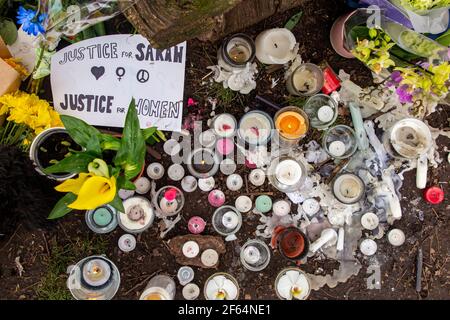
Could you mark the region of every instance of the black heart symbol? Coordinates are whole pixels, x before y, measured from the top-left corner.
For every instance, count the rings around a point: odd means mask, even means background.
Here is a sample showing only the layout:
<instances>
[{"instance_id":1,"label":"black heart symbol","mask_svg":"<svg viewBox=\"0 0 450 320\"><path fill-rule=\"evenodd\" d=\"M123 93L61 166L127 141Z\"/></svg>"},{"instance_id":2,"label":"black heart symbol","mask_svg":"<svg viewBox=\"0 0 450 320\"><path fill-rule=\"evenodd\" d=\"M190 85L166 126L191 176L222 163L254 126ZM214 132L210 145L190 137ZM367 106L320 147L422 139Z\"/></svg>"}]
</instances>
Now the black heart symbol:
<instances>
[{"instance_id":1,"label":"black heart symbol","mask_svg":"<svg viewBox=\"0 0 450 320\"><path fill-rule=\"evenodd\" d=\"M94 67L91 68L91 72L94 76L96 79L97 80L104 75L105 71L105 68L103 66L99 67L94 66Z\"/></svg>"}]
</instances>

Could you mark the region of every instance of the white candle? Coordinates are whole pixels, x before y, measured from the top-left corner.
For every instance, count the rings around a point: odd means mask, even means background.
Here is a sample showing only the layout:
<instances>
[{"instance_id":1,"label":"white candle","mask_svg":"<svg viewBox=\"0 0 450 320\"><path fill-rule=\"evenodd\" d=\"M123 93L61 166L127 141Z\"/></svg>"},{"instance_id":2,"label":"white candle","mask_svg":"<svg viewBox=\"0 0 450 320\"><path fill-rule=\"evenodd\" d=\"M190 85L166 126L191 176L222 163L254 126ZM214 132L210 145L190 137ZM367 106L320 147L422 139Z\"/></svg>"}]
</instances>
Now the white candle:
<instances>
[{"instance_id":1,"label":"white candle","mask_svg":"<svg viewBox=\"0 0 450 320\"><path fill-rule=\"evenodd\" d=\"M240 196L236 199L235 204L235 206L238 211L244 213L250 211L252 207L252 200L247 196Z\"/></svg>"},{"instance_id":2,"label":"white candle","mask_svg":"<svg viewBox=\"0 0 450 320\"><path fill-rule=\"evenodd\" d=\"M278 163L275 169L275 175L277 179L280 183L288 186L292 186L298 183L302 176L302 169L300 165L294 160L287 159L282 161Z\"/></svg>"},{"instance_id":3,"label":"white candle","mask_svg":"<svg viewBox=\"0 0 450 320\"><path fill-rule=\"evenodd\" d=\"M371 212L366 212L361 218L361 224L363 227L364 228L368 230L373 230L377 228L379 224L379 219L377 215Z\"/></svg>"},{"instance_id":4,"label":"white candle","mask_svg":"<svg viewBox=\"0 0 450 320\"><path fill-rule=\"evenodd\" d=\"M212 249L206 249L201 255L201 261L203 265L207 267L211 267L217 264L219 256L216 250Z\"/></svg>"},{"instance_id":5,"label":"white candle","mask_svg":"<svg viewBox=\"0 0 450 320\"><path fill-rule=\"evenodd\" d=\"M236 228L238 226L239 222L239 218L235 212L233 211L229 211L225 213L222 218L222 224L228 229L232 230Z\"/></svg>"},{"instance_id":6,"label":"white candle","mask_svg":"<svg viewBox=\"0 0 450 320\"><path fill-rule=\"evenodd\" d=\"M296 54L296 40L294 34L289 29L283 28L273 28L275 29L266 30L259 34L255 40L256 52L256 56L261 63L268 64L284 64L295 58Z\"/></svg>"},{"instance_id":7,"label":"white candle","mask_svg":"<svg viewBox=\"0 0 450 320\"><path fill-rule=\"evenodd\" d=\"M258 248L255 247L250 245L245 248L243 252L243 256L245 261L250 264L254 264L258 263L261 258L261 254Z\"/></svg>"},{"instance_id":8,"label":"white candle","mask_svg":"<svg viewBox=\"0 0 450 320\"><path fill-rule=\"evenodd\" d=\"M365 187L363 182L357 175L346 173L348 174L342 174L335 179L332 186L335 197L341 202L345 204L350 204L355 203L361 199L365 191Z\"/></svg>"},{"instance_id":9,"label":"white candle","mask_svg":"<svg viewBox=\"0 0 450 320\"><path fill-rule=\"evenodd\" d=\"M197 180L195 177L191 176L187 176L182 179L181 184L182 189L186 192L192 192L196 190L198 185Z\"/></svg>"},{"instance_id":10,"label":"white candle","mask_svg":"<svg viewBox=\"0 0 450 320\"><path fill-rule=\"evenodd\" d=\"M148 178L144 177L139 177L134 183L136 187L136 189L135 191L139 194L145 194L150 191L151 185L150 181Z\"/></svg>"},{"instance_id":11,"label":"white candle","mask_svg":"<svg viewBox=\"0 0 450 320\"><path fill-rule=\"evenodd\" d=\"M215 181L213 177L208 177L210 178L200 179L198 181L198 186L202 191L207 192L211 191L214 187L215 185Z\"/></svg>"},{"instance_id":12,"label":"white candle","mask_svg":"<svg viewBox=\"0 0 450 320\"><path fill-rule=\"evenodd\" d=\"M170 156L174 156L180 152L181 150L181 146L177 141L173 139L169 139L164 143L163 148L166 154L167 154Z\"/></svg>"},{"instance_id":13,"label":"white candle","mask_svg":"<svg viewBox=\"0 0 450 320\"><path fill-rule=\"evenodd\" d=\"M236 164L234 160L229 158L225 158L227 159L223 159L220 165L220 171L225 175L229 175L233 174L236 170Z\"/></svg>"},{"instance_id":14,"label":"white candle","mask_svg":"<svg viewBox=\"0 0 450 320\"><path fill-rule=\"evenodd\" d=\"M120 189L118 193L119 197L123 200L124 200L131 197L135 194L135 191L133 190Z\"/></svg>"},{"instance_id":15,"label":"white candle","mask_svg":"<svg viewBox=\"0 0 450 320\"><path fill-rule=\"evenodd\" d=\"M177 200L173 200L169 201L164 197L160 199L159 205L160 209L163 214L166 215L174 214L177 210L178 208L178 204Z\"/></svg>"},{"instance_id":16,"label":"white candle","mask_svg":"<svg viewBox=\"0 0 450 320\"><path fill-rule=\"evenodd\" d=\"M320 121L324 123L330 122L333 119L334 113L333 109L329 106L327 105L323 105L325 106L320 107L318 111L317 116Z\"/></svg>"},{"instance_id":17,"label":"white candle","mask_svg":"<svg viewBox=\"0 0 450 320\"><path fill-rule=\"evenodd\" d=\"M343 227L341 227L340 229L339 227L338 238L338 239L336 247L337 251L342 251L344 249L345 231Z\"/></svg>"},{"instance_id":18,"label":"white candle","mask_svg":"<svg viewBox=\"0 0 450 320\"><path fill-rule=\"evenodd\" d=\"M164 174L165 171L163 166L159 163L155 162L150 164L149 165L146 171L148 176L153 180L157 180L162 178Z\"/></svg>"},{"instance_id":19,"label":"white candle","mask_svg":"<svg viewBox=\"0 0 450 320\"><path fill-rule=\"evenodd\" d=\"M240 138L246 142L252 145L263 144L267 143L272 133L273 126L273 122L271 118L266 114L260 111L252 111L245 114L240 120L238 133Z\"/></svg>"},{"instance_id":20,"label":"white candle","mask_svg":"<svg viewBox=\"0 0 450 320\"><path fill-rule=\"evenodd\" d=\"M143 231L151 225L154 219L154 214L152 206L149 200L139 196L129 198L123 202L123 204L125 211L124 213L119 213L118 218L119 224L121 228L128 232L133 233L138 233Z\"/></svg>"},{"instance_id":21,"label":"white candle","mask_svg":"<svg viewBox=\"0 0 450 320\"><path fill-rule=\"evenodd\" d=\"M183 287L182 292L183 297L187 300L194 300L198 298L200 294L200 289L197 284L192 283L188 283L187 285Z\"/></svg>"},{"instance_id":22,"label":"white candle","mask_svg":"<svg viewBox=\"0 0 450 320\"><path fill-rule=\"evenodd\" d=\"M327 216L329 223L333 225L334 226L343 226L345 223L345 216L342 211L332 211L328 213Z\"/></svg>"},{"instance_id":23,"label":"white candle","mask_svg":"<svg viewBox=\"0 0 450 320\"><path fill-rule=\"evenodd\" d=\"M185 171L183 167L179 164L172 164L168 169L167 173L169 178L174 181L181 181L185 174Z\"/></svg>"},{"instance_id":24,"label":"white candle","mask_svg":"<svg viewBox=\"0 0 450 320\"><path fill-rule=\"evenodd\" d=\"M261 186L264 184L266 175L265 176L265 172L261 169L255 169L251 171L249 175L249 181L255 186Z\"/></svg>"},{"instance_id":25,"label":"white candle","mask_svg":"<svg viewBox=\"0 0 450 320\"><path fill-rule=\"evenodd\" d=\"M199 254L200 250L198 243L194 241L188 241L183 245L182 249L183 255L187 257L188 258L193 258L197 256Z\"/></svg>"},{"instance_id":26,"label":"white candle","mask_svg":"<svg viewBox=\"0 0 450 320\"><path fill-rule=\"evenodd\" d=\"M360 244L360 250L363 254L367 256L371 256L374 255L377 250L377 245L375 241L371 239L364 239Z\"/></svg>"},{"instance_id":27,"label":"white candle","mask_svg":"<svg viewBox=\"0 0 450 320\"><path fill-rule=\"evenodd\" d=\"M403 245L406 239L405 235L403 231L399 229L392 229L387 233L389 243L394 246L399 246Z\"/></svg>"},{"instance_id":28,"label":"white candle","mask_svg":"<svg viewBox=\"0 0 450 320\"><path fill-rule=\"evenodd\" d=\"M345 142L339 141L338 140L330 143L329 147L328 147L330 155L334 156L335 157L339 157L343 156L346 152L346 147L344 143Z\"/></svg>"},{"instance_id":29,"label":"white candle","mask_svg":"<svg viewBox=\"0 0 450 320\"><path fill-rule=\"evenodd\" d=\"M326 228L328 229L324 229L321 233L321 236L317 240L312 243L310 247L310 251L314 253L322 247L326 246L330 246L336 244L338 238L338 234L335 230L331 228Z\"/></svg>"},{"instance_id":30,"label":"white candle","mask_svg":"<svg viewBox=\"0 0 450 320\"><path fill-rule=\"evenodd\" d=\"M285 216L289 214L291 210L291 205L288 201L284 200L277 200L273 205L273 213L277 216L281 217Z\"/></svg>"},{"instance_id":31,"label":"white candle","mask_svg":"<svg viewBox=\"0 0 450 320\"><path fill-rule=\"evenodd\" d=\"M210 148L214 147L216 141L216 137L214 131L211 129L210 129L203 132L199 135L199 141L202 146L206 148Z\"/></svg>"},{"instance_id":32,"label":"white candle","mask_svg":"<svg viewBox=\"0 0 450 320\"><path fill-rule=\"evenodd\" d=\"M101 259L90 259L83 267L82 274L83 278L87 284L94 287L98 287L103 285L110 279L112 271L110 266L105 260Z\"/></svg>"},{"instance_id":33,"label":"white candle","mask_svg":"<svg viewBox=\"0 0 450 320\"><path fill-rule=\"evenodd\" d=\"M227 188L232 191L237 191L241 189L243 185L243 181L242 177L238 174L233 174L229 176L228 177L226 181Z\"/></svg>"},{"instance_id":34,"label":"white candle","mask_svg":"<svg viewBox=\"0 0 450 320\"><path fill-rule=\"evenodd\" d=\"M236 129L237 126L235 117L230 114L221 114L217 116L216 116L213 121L213 129L215 134L220 137L225 138L229 138L233 136L234 136Z\"/></svg>"},{"instance_id":35,"label":"white candle","mask_svg":"<svg viewBox=\"0 0 450 320\"><path fill-rule=\"evenodd\" d=\"M124 252L130 252L134 250L136 246L136 239L133 235L129 234L124 234L119 238L118 243L119 249Z\"/></svg>"},{"instance_id":36,"label":"white candle","mask_svg":"<svg viewBox=\"0 0 450 320\"><path fill-rule=\"evenodd\" d=\"M194 271L191 267L187 266L183 266L178 270L177 277L181 285L183 286L187 284L193 280L194 276Z\"/></svg>"},{"instance_id":37,"label":"white candle","mask_svg":"<svg viewBox=\"0 0 450 320\"><path fill-rule=\"evenodd\" d=\"M320 208L320 204L316 199L312 198L308 199L306 199L302 204L302 208L305 213L309 216L311 217L312 216L319 212Z\"/></svg>"}]
</instances>

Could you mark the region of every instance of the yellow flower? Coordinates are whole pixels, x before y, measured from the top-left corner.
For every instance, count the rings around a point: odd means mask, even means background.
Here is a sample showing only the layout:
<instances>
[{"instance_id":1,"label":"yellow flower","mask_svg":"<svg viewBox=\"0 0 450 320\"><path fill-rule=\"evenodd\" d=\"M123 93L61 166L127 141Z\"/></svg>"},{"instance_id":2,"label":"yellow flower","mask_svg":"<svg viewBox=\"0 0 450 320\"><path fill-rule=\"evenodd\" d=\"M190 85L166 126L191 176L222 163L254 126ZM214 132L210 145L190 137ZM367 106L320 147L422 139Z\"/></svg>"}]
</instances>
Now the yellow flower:
<instances>
[{"instance_id":1,"label":"yellow flower","mask_svg":"<svg viewBox=\"0 0 450 320\"><path fill-rule=\"evenodd\" d=\"M94 175L90 173L80 173L78 179L68 179L54 189L60 192L71 192L78 195L77 199L72 203L67 206L70 208L80 210L91 210L110 202L116 197L116 181L115 177L107 178Z\"/></svg>"}]
</instances>

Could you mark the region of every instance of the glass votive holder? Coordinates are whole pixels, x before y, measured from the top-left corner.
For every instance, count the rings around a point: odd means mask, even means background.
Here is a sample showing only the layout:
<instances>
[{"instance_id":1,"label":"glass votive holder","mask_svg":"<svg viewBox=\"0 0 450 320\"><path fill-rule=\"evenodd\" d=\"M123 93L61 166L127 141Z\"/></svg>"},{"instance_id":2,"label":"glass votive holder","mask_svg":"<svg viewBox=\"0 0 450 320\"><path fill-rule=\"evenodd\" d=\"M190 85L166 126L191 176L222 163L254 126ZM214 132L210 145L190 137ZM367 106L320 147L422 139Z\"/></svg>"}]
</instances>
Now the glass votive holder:
<instances>
[{"instance_id":1,"label":"glass votive holder","mask_svg":"<svg viewBox=\"0 0 450 320\"><path fill-rule=\"evenodd\" d=\"M322 140L322 145L326 152L332 157L336 159L345 159L350 157L356 152L357 148L357 143L355 131L351 127L344 125L338 125L328 129L325 133Z\"/></svg>"},{"instance_id":2,"label":"glass votive holder","mask_svg":"<svg viewBox=\"0 0 450 320\"><path fill-rule=\"evenodd\" d=\"M308 115L311 127L321 130L325 129L332 125L336 121L338 114L338 105L336 101L328 95L322 94L318 94L309 98L306 102L303 109L307 115Z\"/></svg>"},{"instance_id":3,"label":"glass votive holder","mask_svg":"<svg viewBox=\"0 0 450 320\"><path fill-rule=\"evenodd\" d=\"M141 295L139 300L172 300L175 298L176 288L176 284L174 280L170 276L166 275L158 275L151 278L146 287Z\"/></svg>"},{"instance_id":4,"label":"glass votive holder","mask_svg":"<svg viewBox=\"0 0 450 320\"><path fill-rule=\"evenodd\" d=\"M274 123L271 117L267 113L258 110L254 110L247 113L240 119L237 134L239 140L251 146L262 145L267 145L271 139L273 132L274 127Z\"/></svg>"},{"instance_id":5,"label":"glass votive holder","mask_svg":"<svg viewBox=\"0 0 450 320\"><path fill-rule=\"evenodd\" d=\"M266 243L260 240L253 239L247 241L242 247L240 253L240 258L241 262L245 268L251 271L260 271L266 268L270 261L270 250Z\"/></svg>"},{"instance_id":6,"label":"glass votive holder","mask_svg":"<svg viewBox=\"0 0 450 320\"><path fill-rule=\"evenodd\" d=\"M112 231L117 227L118 223L117 217L117 213L116 209L109 205L105 205L97 208L93 210L87 210L85 214L85 219L86 223L90 230L94 232L99 234L103 234L108 233Z\"/></svg>"},{"instance_id":7,"label":"glass votive holder","mask_svg":"<svg viewBox=\"0 0 450 320\"><path fill-rule=\"evenodd\" d=\"M198 148L193 151L188 155L187 160L187 168L191 175L199 179L203 179L211 177L215 175L219 169L220 163L218 155L212 150L207 148Z\"/></svg>"},{"instance_id":8,"label":"glass votive holder","mask_svg":"<svg viewBox=\"0 0 450 320\"><path fill-rule=\"evenodd\" d=\"M178 188L174 186L164 186L158 190L153 200L153 204L156 210L159 214L163 216L168 217L176 215L181 212L185 202L185 198L183 192Z\"/></svg>"},{"instance_id":9,"label":"glass votive holder","mask_svg":"<svg viewBox=\"0 0 450 320\"><path fill-rule=\"evenodd\" d=\"M269 182L278 190L286 193L295 191L299 189L303 184L306 178L306 169L304 165L299 161L287 156L283 156L273 159L268 168L267 173Z\"/></svg>"},{"instance_id":10,"label":"glass votive holder","mask_svg":"<svg viewBox=\"0 0 450 320\"><path fill-rule=\"evenodd\" d=\"M234 234L238 232L242 225L242 216L240 212L233 206L226 205L217 209L214 213L212 217L212 223L213 227L217 233L224 236L228 236Z\"/></svg>"},{"instance_id":11,"label":"glass votive holder","mask_svg":"<svg viewBox=\"0 0 450 320\"><path fill-rule=\"evenodd\" d=\"M256 51L254 40L247 35L242 33L238 33L231 36L225 39L218 51L218 63L222 68L226 70L231 71L236 68L240 69L245 68L246 64L254 60Z\"/></svg>"},{"instance_id":12,"label":"glass votive holder","mask_svg":"<svg viewBox=\"0 0 450 320\"><path fill-rule=\"evenodd\" d=\"M299 141L307 135L310 125L308 115L301 109L297 107L293 106L289 106L281 109L275 114L274 120L275 124L275 128L277 131L276 139L273 140L272 145L278 142L280 148L289 148L298 145Z\"/></svg>"},{"instance_id":13,"label":"glass votive holder","mask_svg":"<svg viewBox=\"0 0 450 320\"><path fill-rule=\"evenodd\" d=\"M287 89L290 94L297 96L311 96L317 94L323 87L324 83L324 79L322 69L318 66L314 64L309 63L305 63L296 68L288 78L287 77L286 83Z\"/></svg>"}]
</instances>

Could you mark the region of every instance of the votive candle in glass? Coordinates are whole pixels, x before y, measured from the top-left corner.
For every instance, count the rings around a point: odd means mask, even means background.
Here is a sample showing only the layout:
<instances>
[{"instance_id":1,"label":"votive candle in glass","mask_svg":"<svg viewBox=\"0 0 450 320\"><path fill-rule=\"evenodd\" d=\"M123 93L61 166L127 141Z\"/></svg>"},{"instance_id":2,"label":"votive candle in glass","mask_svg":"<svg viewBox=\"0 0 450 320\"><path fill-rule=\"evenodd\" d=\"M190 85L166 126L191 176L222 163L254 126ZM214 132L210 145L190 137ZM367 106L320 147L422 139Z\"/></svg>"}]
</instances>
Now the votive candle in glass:
<instances>
[{"instance_id":1,"label":"votive candle in glass","mask_svg":"<svg viewBox=\"0 0 450 320\"><path fill-rule=\"evenodd\" d=\"M253 40L247 35L242 33L238 33L226 38L218 52L218 64L224 69L228 71L232 71L234 69L241 69L246 67L247 63L252 62L255 56L255 45Z\"/></svg>"},{"instance_id":2,"label":"votive candle in glass","mask_svg":"<svg viewBox=\"0 0 450 320\"><path fill-rule=\"evenodd\" d=\"M296 145L304 137L305 137L309 129L309 120L307 115L304 111L297 107L292 106L288 106L279 110L275 116L275 127L278 132L279 143L281 147L290 147Z\"/></svg>"},{"instance_id":3,"label":"votive candle in glass","mask_svg":"<svg viewBox=\"0 0 450 320\"><path fill-rule=\"evenodd\" d=\"M309 63L305 63L296 68L289 76L286 81L287 88L290 94L297 96L312 96L318 93L322 88L324 84L324 80L323 73L320 67L314 64Z\"/></svg>"}]
</instances>

